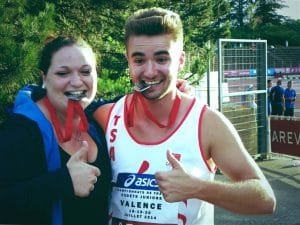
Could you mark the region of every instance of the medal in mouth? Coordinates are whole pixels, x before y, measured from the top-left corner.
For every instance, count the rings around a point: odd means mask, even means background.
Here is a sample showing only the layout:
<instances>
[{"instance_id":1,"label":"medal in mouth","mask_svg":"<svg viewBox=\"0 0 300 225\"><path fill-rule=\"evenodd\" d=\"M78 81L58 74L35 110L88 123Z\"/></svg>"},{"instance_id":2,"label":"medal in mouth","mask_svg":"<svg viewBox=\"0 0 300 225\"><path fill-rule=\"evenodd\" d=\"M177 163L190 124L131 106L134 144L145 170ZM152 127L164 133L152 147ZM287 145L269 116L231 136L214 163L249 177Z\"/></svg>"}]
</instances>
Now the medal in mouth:
<instances>
[{"instance_id":1,"label":"medal in mouth","mask_svg":"<svg viewBox=\"0 0 300 225\"><path fill-rule=\"evenodd\" d=\"M75 115L79 116L80 120L78 128L81 132L87 132L89 125L83 109L81 105L80 104L79 100L73 100L69 97L67 108L66 119L65 124L62 124L59 120L57 115L56 110L46 95L43 100L44 103L49 112L51 121L55 130L59 143L62 143L70 141L72 137L73 132L75 128L73 126L73 119Z\"/></svg>"},{"instance_id":2,"label":"medal in mouth","mask_svg":"<svg viewBox=\"0 0 300 225\"><path fill-rule=\"evenodd\" d=\"M86 91L69 91L64 93L66 94L65 95L68 99L76 101L80 101L83 98L87 96L86 93Z\"/></svg>"},{"instance_id":3,"label":"medal in mouth","mask_svg":"<svg viewBox=\"0 0 300 225\"><path fill-rule=\"evenodd\" d=\"M150 88L150 87L160 83L160 81L154 81L150 82L140 81L142 82L135 83L134 88L135 91L139 92L143 92Z\"/></svg>"}]
</instances>

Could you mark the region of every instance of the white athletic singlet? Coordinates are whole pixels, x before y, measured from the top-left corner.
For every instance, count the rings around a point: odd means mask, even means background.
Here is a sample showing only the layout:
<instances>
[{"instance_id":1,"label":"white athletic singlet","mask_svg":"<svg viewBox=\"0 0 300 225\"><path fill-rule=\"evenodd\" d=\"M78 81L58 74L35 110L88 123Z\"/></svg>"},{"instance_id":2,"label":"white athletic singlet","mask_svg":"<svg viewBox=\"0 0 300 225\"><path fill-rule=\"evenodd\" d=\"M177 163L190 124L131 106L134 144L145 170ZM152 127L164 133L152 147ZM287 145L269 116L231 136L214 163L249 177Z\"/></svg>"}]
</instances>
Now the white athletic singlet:
<instances>
[{"instance_id":1,"label":"white athletic singlet","mask_svg":"<svg viewBox=\"0 0 300 225\"><path fill-rule=\"evenodd\" d=\"M194 175L204 180L210 181L214 179L214 172L209 170L208 166L202 156L201 145L198 138L201 131L201 116L205 110L205 106L196 100L183 121L170 136L157 143L142 143L137 141L130 134L124 120L124 104L128 97L124 97L114 105L111 112L106 131L106 135L111 161L113 176L113 189L111 203L111 224L116 225L182 225L210 225L214 223L214 209L213 205L207 202L196 199L190 199L184 202L172 203L167 203L159 191L154 175L158 171L167 171L172 169L166 157L166 151L170 150L181 163L185 169Z\"/></svg>"}]
</instances>

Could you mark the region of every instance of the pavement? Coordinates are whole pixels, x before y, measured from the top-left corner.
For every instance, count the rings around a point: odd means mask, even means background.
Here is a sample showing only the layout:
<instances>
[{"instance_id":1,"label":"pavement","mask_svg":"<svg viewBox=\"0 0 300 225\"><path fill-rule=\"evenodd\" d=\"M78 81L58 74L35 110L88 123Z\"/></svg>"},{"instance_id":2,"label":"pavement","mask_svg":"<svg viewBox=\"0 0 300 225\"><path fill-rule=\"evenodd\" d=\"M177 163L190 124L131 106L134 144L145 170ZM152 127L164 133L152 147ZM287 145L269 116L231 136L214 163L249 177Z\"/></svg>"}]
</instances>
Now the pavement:
<instances>
[{"instance_id":1,"label":"pavement","mask_svg":"<svg viewBox=\"0 0 300 225\"><path fill-rule=\"evenodd\" d=\"M286 155L271 153L268 159L256 161L270 183L274 191L277 201L277 205L275 213L271 215L253 216L238 215L217 207L215 207L215 225L300 225L300 158ZM215 179L224 181L227 179L221 174L217 174Z\"/></svg>"}]
</instances>

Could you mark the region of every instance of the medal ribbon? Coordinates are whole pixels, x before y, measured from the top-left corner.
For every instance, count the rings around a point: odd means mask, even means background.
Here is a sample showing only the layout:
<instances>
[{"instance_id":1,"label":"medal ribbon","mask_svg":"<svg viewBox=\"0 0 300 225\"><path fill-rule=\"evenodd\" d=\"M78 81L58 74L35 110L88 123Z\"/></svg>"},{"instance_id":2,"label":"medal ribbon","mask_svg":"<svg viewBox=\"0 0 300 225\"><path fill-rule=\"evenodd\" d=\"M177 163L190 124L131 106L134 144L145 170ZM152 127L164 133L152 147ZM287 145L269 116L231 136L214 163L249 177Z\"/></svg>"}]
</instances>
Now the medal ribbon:
<instances>
[{"instance_id":1,"label":"medal ribbon","mask_svg":"<svg viewBox=\"0 0 300 225\"><path fill-rule=\"evenodd\" d=\"M165 125L159 122L157 119L148 109L143 96L139 93L138 92L134 92L132 99L130 103L127 115L128 122L128 126L131 127L133 126L134 122L133 123L134 111L134 105L136 104L137 100L140 100L144 112L146 116L160 128L167 128L172 127L175 122L180 106L181 101L180 97L176 94L176 97L174 102L170 113L169 116L168 124Z\"/></svg>"},{"instance_id":2,"label":"medal ribbon","mask_svg":"<svg viewBox=\"0 0 300 225\"><path fill-rule=\"evenodd\" d=\"M50 118L54 127L59 143L63 143L68 141L71 139L73 131L73 122L72 120L75 112L80 118L79 128L82 132L86 132L88 129L89 125L83 109L80 104L79 101L69 99L68 101L67 110L67 115L65 128L65 132L64 136L62 130L62 126L60 123L56 114L55 108L53 106L49 100L47 96L45 96L43 100L44 103L50 115Z\"/></svg>"}]
</instances>

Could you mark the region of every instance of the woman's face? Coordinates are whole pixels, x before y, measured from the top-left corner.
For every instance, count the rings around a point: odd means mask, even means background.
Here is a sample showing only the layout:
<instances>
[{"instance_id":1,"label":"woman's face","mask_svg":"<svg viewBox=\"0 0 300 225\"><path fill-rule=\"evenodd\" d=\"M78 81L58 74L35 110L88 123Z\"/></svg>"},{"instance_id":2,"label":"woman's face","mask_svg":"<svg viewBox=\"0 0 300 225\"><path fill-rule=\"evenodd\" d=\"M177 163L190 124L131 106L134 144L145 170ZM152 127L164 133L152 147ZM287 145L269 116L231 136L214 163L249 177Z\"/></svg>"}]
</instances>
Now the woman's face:
<instances>
[{"instance_id":1,"label":"woman's face","mask_svg":"<svg viewBox=\"0 0 300 225\"><path fill-rule=\"evenodd\" d=\"M62 113L66 113L67 104L69 97L80 98L80 103L83 108L86 108L92 101L96 95L97 87L96 59L92 49L74 45L64 47L57 51L53 56L47 74L43 76L43 84L47 90L47 95L50 101L58 112Z\"/></svg>"}]
</instances>

